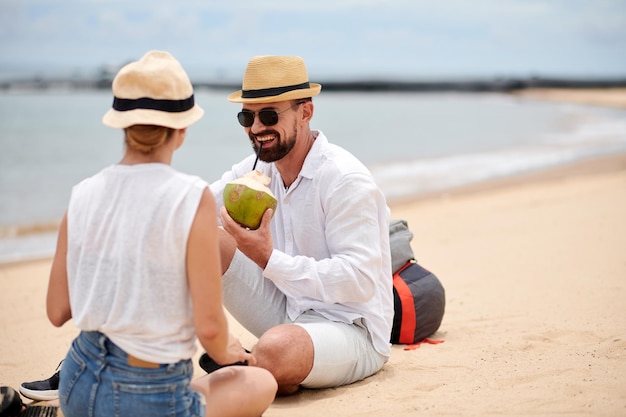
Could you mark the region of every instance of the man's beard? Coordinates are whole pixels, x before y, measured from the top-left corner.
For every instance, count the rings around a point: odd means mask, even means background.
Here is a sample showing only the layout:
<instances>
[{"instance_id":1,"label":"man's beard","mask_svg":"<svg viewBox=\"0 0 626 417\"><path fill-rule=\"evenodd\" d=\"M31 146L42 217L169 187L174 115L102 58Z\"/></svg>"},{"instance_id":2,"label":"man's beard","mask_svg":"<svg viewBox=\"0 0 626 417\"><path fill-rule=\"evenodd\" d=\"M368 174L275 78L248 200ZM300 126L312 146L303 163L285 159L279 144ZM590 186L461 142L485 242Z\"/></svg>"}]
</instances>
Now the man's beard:
<instances>
[{"instance_id":1,"label":"man's beard","mask_svg":"<svg viewBox=\"0 0 626 417\"><path fill-rule=\"evenodd\" d=\"M276 131L265 131L257 136L262 136L271 133L276 137L275 142L271 148L263 148L259 157L260 160L268 163L278 161L284 157L292 150L296 143L296 139L297 133L295 127L293 132L284 142L282 138ZM256 154L261 143L258 142L254 139L255 135L251 135L252 146L255 153Z\"/></svg>"}]
</instances>

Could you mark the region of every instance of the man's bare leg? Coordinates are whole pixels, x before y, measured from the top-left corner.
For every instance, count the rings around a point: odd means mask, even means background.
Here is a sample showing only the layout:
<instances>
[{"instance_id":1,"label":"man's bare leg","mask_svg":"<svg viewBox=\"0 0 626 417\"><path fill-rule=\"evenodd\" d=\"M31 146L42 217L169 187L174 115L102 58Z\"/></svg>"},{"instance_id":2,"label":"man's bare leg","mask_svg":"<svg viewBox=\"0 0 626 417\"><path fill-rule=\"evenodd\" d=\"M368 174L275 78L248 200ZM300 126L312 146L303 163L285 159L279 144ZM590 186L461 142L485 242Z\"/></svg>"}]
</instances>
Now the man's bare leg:
<instances>
[{"instance_id":1,"label":"man's bare leg","mask_svg":"<svg viewBox=\"0 0 626 417\"><path fill-rule=\"evenodd\" d=\"M299 385L308 375L313 367L314 349L312 341L309 335L302 327L292 324L284 324L272 328L262 335L257 344L251 351L258 361L256 365L270 371L278 383L278 394L283 396L295 394L299 390Z\"/></svg>"},{"instance_id":2,"label":"man's bare leg","mask_svg":"<svg viewBox=\"0 0 626 417\"><path fill-rule=\"evenodd\" d=\"M261 335L256 346L251 350L257 361L256 366L266 369L271 372L278 383L278 395L290 395L297 392L300 384L308 375L313 366L314 350L312 341L308 333L301 326L290 324L286 324L273 327ZM219 233L222 274L228 269L233 258L237 247L234 239L225 231L220 229Z\"/></svg>"}]
</instances>

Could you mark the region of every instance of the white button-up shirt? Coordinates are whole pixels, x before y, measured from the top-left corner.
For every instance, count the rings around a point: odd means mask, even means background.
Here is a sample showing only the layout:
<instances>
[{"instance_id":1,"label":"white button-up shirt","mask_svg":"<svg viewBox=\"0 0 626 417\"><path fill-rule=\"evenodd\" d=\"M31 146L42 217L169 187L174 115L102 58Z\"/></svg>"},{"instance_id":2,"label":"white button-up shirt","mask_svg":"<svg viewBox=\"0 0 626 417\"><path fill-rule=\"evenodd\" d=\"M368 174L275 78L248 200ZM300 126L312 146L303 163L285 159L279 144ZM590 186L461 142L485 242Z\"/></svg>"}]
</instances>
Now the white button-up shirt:
<instances>
[{"instance_id":1,"label":"white button-up shirt","mask_svg":"<svg viewBox=\"0 0 626 417\"><path fill-rule=\"evenodd\" d=\"M295 182L286 191L280 174L274 164L259 161L256 169L271 178L270 188L278 200L278 205L271 223L271 228L274 250L263 273L264 277L271 280L287 297L287 315L293 320L306 310L314 310L330 320L349 323L360 318L371 335L374 346L379 353L388 357L390 353L390 336L394 312L389 237L389 211L384 196L366 167L355 157L344 149L329 143L323 132L315 131L316 139ZM251 171L256 155L250 155L210 186L220 207L223 203L222 194L225 184Z\"/></svg>"}]
</instances>

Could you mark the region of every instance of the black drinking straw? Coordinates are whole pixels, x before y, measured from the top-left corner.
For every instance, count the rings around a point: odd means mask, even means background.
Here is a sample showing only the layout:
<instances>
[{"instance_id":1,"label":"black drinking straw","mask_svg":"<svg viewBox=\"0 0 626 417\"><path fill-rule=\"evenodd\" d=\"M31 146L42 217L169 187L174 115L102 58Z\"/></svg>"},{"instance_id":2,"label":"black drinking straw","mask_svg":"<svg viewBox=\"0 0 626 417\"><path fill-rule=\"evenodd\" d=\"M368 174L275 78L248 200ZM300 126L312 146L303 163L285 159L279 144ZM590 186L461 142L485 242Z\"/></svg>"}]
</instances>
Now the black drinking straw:
<instances>
[{"instance_id":1,"label":"black drinking straw","mask_svg":"<svg viewBox=\"0 0 626 417\"><path fill-rule=\"evenodd\" d=\"M256 167L257 163L259 159L263 144L263 142L259 142L259 147L254 164L252 170L254 171Z\"/></svg>"}]
</instances>

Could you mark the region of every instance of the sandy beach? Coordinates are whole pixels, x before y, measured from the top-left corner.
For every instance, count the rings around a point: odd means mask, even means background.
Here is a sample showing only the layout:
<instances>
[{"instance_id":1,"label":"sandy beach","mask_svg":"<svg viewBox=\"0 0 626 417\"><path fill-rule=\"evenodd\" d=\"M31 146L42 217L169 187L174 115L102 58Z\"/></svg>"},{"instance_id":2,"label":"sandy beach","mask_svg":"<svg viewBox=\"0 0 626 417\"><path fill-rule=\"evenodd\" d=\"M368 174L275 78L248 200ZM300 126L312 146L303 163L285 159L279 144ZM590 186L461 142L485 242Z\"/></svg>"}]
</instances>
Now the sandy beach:
<instances>
[{"instance_id":1,"label":"sandy beach","mask_svg":"<svg viewBox=\"0 0 626 417\"><path fill-rule=\"evenodd\" d=\"M486 183L408 201L390 202L393 218L406 219L415 236L412 245L419 262L438 276L446 290L446 313L440 329L431 338L445 340L440 344L423 344L413 351L394 345L390 362L375 376L349 386L324 390L304 390L296 396L277 399L264 416L268 417L291 416L327 417L332 416L411 416L424 415L453 416L506 415L551 416L555 415L608 416L626 415L626 189L626 155L612 155L530 175ZM0 331L0 384L17 388L21 382L49 377L66 352L77 331L70 322L58 330L48 323L45 313L45 297L50 261L46 260L0 265L0 304L3 315ZM231 319L231 327L246 346L254 344L254 338Z\"/></svg>"},{"instance_id":2,"label":"sandy beach","mask_svg":"<svg viewBox=\"0 0 626 417\"><path fill-rule=\"evenodd\" d=\"M581 89L567 88L556 89L552 88L534 88L521 90L515 93L519 97L534 99L555 101L604 106L618 108L626 108L626 88L620 87L612 88Z\"/></svg>"}]
</instances>

